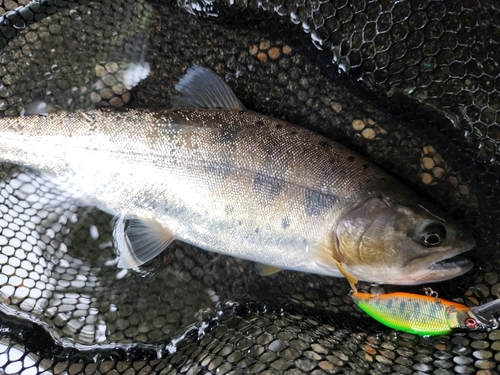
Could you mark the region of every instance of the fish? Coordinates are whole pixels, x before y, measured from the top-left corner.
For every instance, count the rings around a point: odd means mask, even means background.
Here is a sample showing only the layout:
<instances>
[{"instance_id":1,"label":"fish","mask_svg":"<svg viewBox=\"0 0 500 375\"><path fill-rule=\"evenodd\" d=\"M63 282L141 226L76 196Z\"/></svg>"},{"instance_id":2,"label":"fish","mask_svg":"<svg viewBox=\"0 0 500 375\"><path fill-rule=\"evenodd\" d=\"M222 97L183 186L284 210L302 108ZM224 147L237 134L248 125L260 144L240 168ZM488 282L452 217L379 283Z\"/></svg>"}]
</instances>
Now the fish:
<instances>
[{"instance_id":1,"label":"fish","mask_svg":"<svg viewBox=\"0 0 500 375\"><path fill-rule=\"evenodd\" d=\"M449 334L453 329L480 330L490 330L498 328L498 321L493 318L492 309L499 310L499 300L492 301L482 306L470 307L459 303L438 298L437 294L423 295L401 292L382 294L357 293L351 293L351 297L357 306L376 320L389 327L397 330L422 336L433 336Z\"/></svg>"},{"instance_id":2,"label":"fish","mask_svg":"<svg viewBox=\"0 0 500 375\"><path fill-rule=\"evenodd\" d=\"M179 240L206 250L252 261L262 265L262 274L272 274L282 269L338 277L346 277L352 285L361 280L374 283L411 285L446 280L463 274L471 269L472 261L459 255L473 248L474 238L389 174L357 153L328 138L301 127L246 109L222 78L208 68L197 66L189 68L176 85L179 96L175 101L175 108L151 109L106 109L58 111L40 103L30 106L25 117L0 118L0 160L35 169L84 204L94 206L115 216L113 236L119 258L118 268L137 268L164 251L172 241ZM42 108L43 115L33 115L37 108Z\"/></svg>"}]
</instances>

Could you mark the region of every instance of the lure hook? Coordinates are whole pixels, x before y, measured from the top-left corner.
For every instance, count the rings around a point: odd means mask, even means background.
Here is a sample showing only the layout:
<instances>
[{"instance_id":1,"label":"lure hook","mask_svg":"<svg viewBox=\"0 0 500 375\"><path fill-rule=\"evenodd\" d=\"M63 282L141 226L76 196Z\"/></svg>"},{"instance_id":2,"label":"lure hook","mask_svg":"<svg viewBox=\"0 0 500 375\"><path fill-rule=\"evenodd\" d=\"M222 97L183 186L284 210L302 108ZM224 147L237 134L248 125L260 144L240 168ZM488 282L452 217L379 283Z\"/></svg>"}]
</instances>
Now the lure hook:
<instances>
[{"instance_id":1,"label":"lure hook","mask_svg":"<svg viewBox=\"0 0 500 375\"><path fill-rule=\"evenodd\" d=\"M433 289L429 287L428 287L423 288L423 289L427 297L428 296L433 297L437 299L439 295L438 296L438 292L434 291Z\"/></svg>"},{"instance_id":2,"label":"lure hook","mask_svg":"<svg viewBox=\"0 0 500 375\"><path fill-rule=\"evenodd\" d=\"M499 323L498 319L493 318L493 319L490 320L491 325L491 329L494 330L495 330L499 327Z\"/></svg>"}]
</instances>

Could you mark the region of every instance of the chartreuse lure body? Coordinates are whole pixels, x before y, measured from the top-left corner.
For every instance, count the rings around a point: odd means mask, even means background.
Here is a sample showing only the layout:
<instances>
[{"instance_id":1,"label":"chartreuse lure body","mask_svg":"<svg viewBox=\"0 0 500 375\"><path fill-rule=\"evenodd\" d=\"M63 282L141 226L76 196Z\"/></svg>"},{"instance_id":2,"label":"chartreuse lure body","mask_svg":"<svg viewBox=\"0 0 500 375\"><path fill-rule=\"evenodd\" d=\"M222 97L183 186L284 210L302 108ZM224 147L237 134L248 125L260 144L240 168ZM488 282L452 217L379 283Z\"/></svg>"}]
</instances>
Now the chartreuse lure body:
<instances>
[{"instance_id":1,"label":"chartreuse lure body","mask_svg":"<svg viewBox=\"0 0 500 375\"><path fill-rule=\"evenodd\" d=\"M431 336L447 334L456 328L475 330L496 328L496 323L477 313L472 309L462 304L438 298L434 295L421 295L397 292L399 293L380 294L352 293L352 299L366 313L383 324L394 329L422 336Z\"/></svg>"}]
</instances>

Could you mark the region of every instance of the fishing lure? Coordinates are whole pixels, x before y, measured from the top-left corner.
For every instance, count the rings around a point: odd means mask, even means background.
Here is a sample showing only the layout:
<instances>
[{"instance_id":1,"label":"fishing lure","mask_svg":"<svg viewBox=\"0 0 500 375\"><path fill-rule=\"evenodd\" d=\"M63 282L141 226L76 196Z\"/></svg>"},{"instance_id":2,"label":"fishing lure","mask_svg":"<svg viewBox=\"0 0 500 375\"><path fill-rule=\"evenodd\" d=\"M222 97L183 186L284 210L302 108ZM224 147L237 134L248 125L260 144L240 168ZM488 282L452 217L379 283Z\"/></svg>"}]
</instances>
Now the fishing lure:
<instances>
[{"instance_id":1,"label":"fishing lure","mask_svg":"<svg viewBox=\"0 0 500 375\"><path fill-rule=\"evenodd\" d=\"M438 298L436 292L428 289L427 296L401 292L376 295L356 292L351 294L353 301L366 313L381 323L394 329L422 336L431 336L447 334L457 328L472 330L490 330L498 328L498 322L492 315L500 310L500 299L475 307L471 307L458 303Z\"/></svg>"}]
</instances>

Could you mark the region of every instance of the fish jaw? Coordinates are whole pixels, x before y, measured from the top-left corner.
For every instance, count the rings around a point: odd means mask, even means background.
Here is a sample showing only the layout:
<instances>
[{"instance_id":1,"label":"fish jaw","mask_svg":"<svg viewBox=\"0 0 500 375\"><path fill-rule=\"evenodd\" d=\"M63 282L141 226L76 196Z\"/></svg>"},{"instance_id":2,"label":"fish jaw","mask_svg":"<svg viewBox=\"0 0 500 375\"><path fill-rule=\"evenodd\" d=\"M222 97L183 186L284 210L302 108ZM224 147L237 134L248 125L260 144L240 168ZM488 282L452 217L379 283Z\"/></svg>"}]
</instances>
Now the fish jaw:
<instances>
[{"instance_id":1,"label":"fish jaw","mask_svg":"<svg viewBox=\"0 0 500 375\"><path fill-rule=\"evenodd\" d=\"M380 284L403 285L417 285L429 283L445 281L462 275L471 270L473 266L473 262L466 258L462 257L454 257L431 263L427 260L420 262L415 262L409 267L384 267L378 268L367 265L352 267L345 267L347 271L360 280Z\"/></svg>"},{"instance_id":2,"label":"fish jaw","mask_svg":"<svg viewBox=\"0 0 500 375\"><path fill-rule=\"evenodd\" d=\"M470 259L460 256L439 258L432 262L431 259L415 259L407 268L408 272L403 277L403 282L394 284L417 285L427 283L444 281L463 275L472 269L474 263Z\"/></svg>"},{"instance_id":3,"label":"fish jaw","mask_svg":"<svg viewBox=\"0 0 500 375\"><path fill-rule=\"evenodd\" d=\"M448 280L462 275L471 270L473 266L473 262L467 258L461 257L453 257L455 258L445 260L431 264L423 272L412 274L414 282L410 285L416 285L431 282L438 282Z\"/></svg>"}]
</instances>

